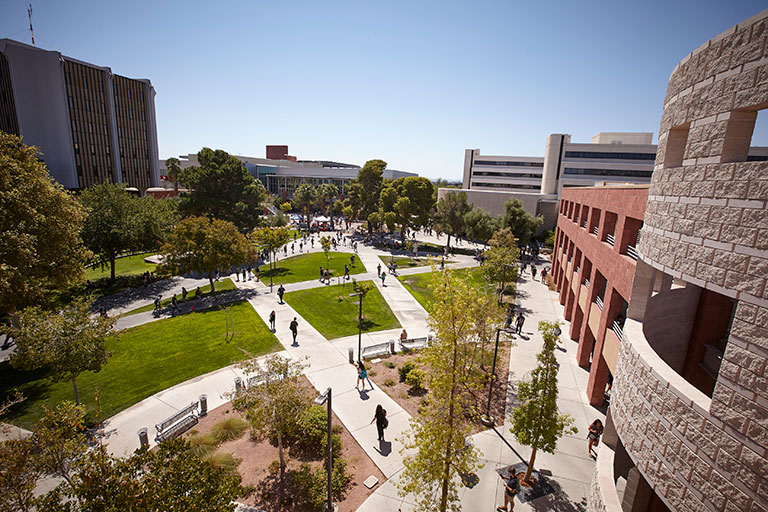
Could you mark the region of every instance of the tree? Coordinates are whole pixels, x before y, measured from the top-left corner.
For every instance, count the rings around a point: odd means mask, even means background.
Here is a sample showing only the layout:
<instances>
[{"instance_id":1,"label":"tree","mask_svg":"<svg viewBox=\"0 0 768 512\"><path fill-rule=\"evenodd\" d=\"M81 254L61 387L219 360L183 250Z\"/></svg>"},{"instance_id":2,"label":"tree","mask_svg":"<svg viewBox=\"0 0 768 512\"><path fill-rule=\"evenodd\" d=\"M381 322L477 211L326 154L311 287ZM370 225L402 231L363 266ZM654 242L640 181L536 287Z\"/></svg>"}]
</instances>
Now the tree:
<instances>
[{"instance_id":1,"label":"tree","mask_svg":"<svg viewBox=\"0 0 768 512\"><path fill-rule=\"evenodd\" d=\"M4 490L0 495L0 512L30 512L35 509L36 501L34 493L38 480L44 473L35 462L35 453L33 444L22 440L11 439L0 442L0 488Z\"/></svg>"},{"instance_id":2,"label":"tree","mask_svg":"<svg viewBox=\"0 0 768 512\"><path fill-rule=\"evenodd\" d=\"M517 245L517 241L512 232L509 228L504 228L497 231L489 241L489 249L485 251L485 261L483 265L483 274L487 281L491 283L499 283L498 293L502 294L506 291L501 288L501 283L516 283L518 276L518 267L520 251ZM503 298L500 294L500 303Z\"/></svg>"},{"instance_id":3,"label":"tree","mask_svg":"<svg viewBox=\"0 0 768 512\"><path fill-rule=\"evenodd\" d=\"M299 380L305 367L302 363L288 359L280 355L270 355L261 362L252 358L239 366L246 372L253 375L258 383L232 395L232 405L237 410L244 411L254 433L258 435L264 435L277 439L280 465L280 478L282 483L285 472L285 459L283 447L283 438L288 436L306 409L309 398L307 392Z\"/></svg>"},{"instance_id":4,"label":"tree","mask_svg":"<svg viewBox=\"0 0 768 512\"><path fill-rule=\"evenodd\" d=\"M329 183L324 183L318 186L317 191L318 199L324 207L325 213L331 220L331 229L334 229L333 220L334 199L338 196L338 188L336 185Z\"/></svg>"},{"instance_id":5,"label":"tree","mask_svg":"<svg viewBox=\"0 0 768 512\"><path fill-rule=\"evenodd\" d=\"M30 307L20 312L18 326L9 329L9 334L15 339L16 349L9 360L14 367L28 369L44 368L48 370L50 379L57 382L69 380L73 385L75 402L79 403L76 378L79 374L86 371L98 372L108 359L110 355L105 346L107 338L116 334L111 330L116 319L99 316L92 316L87 297L75 300L61 312L47 312L38 307Z\"/></svg>"},{"instance_id":6,"label":"tree","mask_svg":"<svg viewBox=\"0 0 768 512\"><path fill-rule=\"evenodd\" d=\"M437 202L437 223L442 231L448 234L447 247L450 247L450 239L451 235L458 236L464 231L465 227L464 219L466 214L472 209L472 205L467 203L467 193L462 191L460 192L449 192L441 199Z\"/></svg>"},{"instance_id":7,"label":"tree","mask_svg":"<svg viewBox=\"0 0 768 512\"><path fill-rule=\"evenodd\" d=\"M432 181L433 187L433 203L437 203L438 199L438 190L441 188L462 189L462 181L450 181L440 178Z\"/></svg>"},{"instance_id":8,"label":"tree","mask_svg":"<svg viewBox=\"0 0 768 512\"><path fill-rule=\"evenodd\" d=\"M394 207L400 216L402 225L406 228L410 226L417 230L429 224L430 212L434 205L433 197L434 189L433 184L427 178L411 176L397 179L393 182L400 198Z\"/></svg>"},{"instance_id":9,"label":"tree","mask_svg":"<svg viewBox=\"0 0 768 512\"><path fill-rule=\"evenodd\" d=\"M280 210L285 213L289 212L293 207L291 203L288 201L284 202L282 202L279 206Z\"/></svg>"},{"instance_id":10,"label":"tree","mask_svg":"<svg viewBox=\"0 0 768 512\"><path fill-rule=\"evenodd\" d=\"M178 201L170 199L157 199L153 197L147 196L138 200L138 211L137 222L136 250L158 251L163 242L167 241L174 227L179 220Z\"/></svg>"},{"instance_id":11,"label":"tree","mask_svg":"<svg viewBox=\"0 0 768 512\"><path fill-rule=\"evenodd\" d=\"M423 360L430 368L427 385L430 392L430 401L420 419L411 419L411 431L404 443L404 451L415 449L415 453L404 455L403 462L405 467L400 484L400 495L416 494L418 502L418 510L427 511L459 510L458 474L471 474L479 467L477 450L465 442L473 430L468 418L474 415L477 400L472 397L482 388L486 376L478 364L477 344L473 343L478 319L471 314L482 293L448 271L441 274L435 285L435 293L443 299L435 302L430 318L430 326L435 332L435 339L423 353Z\"/></svg>"},{"instance_id":12,"label":"tree","mask_svg":"<svg viewBox=\"0 0 768 512\"><path fill-rule=\"evenodd\" d=\"M356 179L350 181L347 187L349 198L349 204L353 209L355 217L367 219L369 215L378 209L379 197L382 188L383 178L383 171L388 164L382 160L371 160L366 162L360 170Z\"/></svg>"},{"instance_id":13,"label":"tree","mask_svg":"<svg viewBox=\"0 0 768 512\"><path fill-rule=\"evenodd\" d=\"M538 328L544 340L542 350L536 356L539 365L531 372L529 380L520 382L518 389L518 398L520 405L513 412L513 425L510 430L521 444L529 446L532 450L524 481L529 482L538 449L548 453L554 453L557 442L562 435L578 433L578 429L572 426L573 418L569 415L560 415L557 404L558 393L557 378L559 367L554 353L557 339L553 330L559 326L559 322L551 322L539 321Z\"/></svg>"},{"instance_id":14,"label":"tree","mask_svg":"<svg viewBox=\"0 0 768 512\"><path fill-rule=\"evenodd\" d=\"M21 137L0 132L0 263L0 312L12 312L38 302L50 288L66 288L83 279L83 267L88 253L81 242L80 231L86 213L77 200L52 180L44 163L40 160L38 148L22 144Z\"/></svg>"},{"instance_id":15,"label":"tree","mask_svg":"<svg viewBox=\"0 0 768 512\"><path fill-rule=\"evenodd\" d=\"M178 181L179 173L181 170L181 165L179 159L172 157L165 161L166 168L168 172L168 176L173 182L174 197L178 197Z\"/></svg>"},{"instance_id":16,"label":"tree","mask_svg":"<svg viewBox=\"0 0 768 512\"><path fill-rule=\"evenodd\" d=\"M311 185L306 183L299 186L294 192L293 199L296 204L303 213L304 215L304 221L306 224L306 229L309 230L310 226L310 220L309 216L311 207L317 202L317 190Z\"/></svg>"},{"instance_id":17,"label":"tree","mask_svg":"<svg viewBox=\"0 0 768 512\"><path fill-rule=\"evenodd\" d=\"M325 255L327 264L326 267L328 270L330 267L330 257L329 255L331 247L331 237L322 236L320 240L321 247Z\"/></svg>"},{"instance_id":18,"label":"tree","mask_svg":"<svg viewBox=\"0 0 768 512\"><path fill-rule=\"evenodd\" d=\"M204 217L190 217L180 222L173 231L168 242L162 246L161 251L166 266L174 272L197 272L205 274L209 279L211 291L215 291L214 274L220 269L226 269L255 261L256 253L253 246L232 222L216 219L210 220Z\"/></svg>"},{"instance_id":19,"label":"tree","mask_svg":"<svg viewBox=\"0 0 768 512\"><path fill-rule=\"evenodd\" d=\"M503 226L510 228L520 244L527 245L531 238L541 227L543 223L543 217L539 216L534 217L525 210L521 201L517 199L511 199L505 203L505 213L503 217Z\"/></svg>"},{"instance_id":20,"label":"tree","mask_svg":"<svg viewBox=\"0 0 768 512\"><path fill-rule=\"evenodd\" d=\"M250 230L257 226L263 209L262 202L268 197L263 185L250 174L243 163L236 158L221 150L215 151L204 147L198 154L199 167L189 167L181 171L182 180L191 188L191 193L183 195L180 207L182 212L187 215L215 218L232 222L241 230Z\"/></svg>"},{"instance_id":21,"label":"tree","mask_svg":"<svg viewBox=\"0 0 768 512\"><path fill-rule=\"evenodd\" d=\"M290 237L288 229L284 227L272 228L266 227L257 230L252 233L250 237L256 244L260 251L267 252L270 256L270 288L272 285L272 277L274 272L275 252L289 241Z\"/></svg>"},{"instance_id":22,"label":"tree","mask_svg":"<svg viewBox=\"0 0 768 512\"><path fill-rule=\"evenodd\" d=\"M500 223L498 218L492 216L485 210L481 208L474 208L466 213L464 217L465 230L468 238L480 242L486 243L493 235L498 228Z\"/></svg>"}]
</instances>

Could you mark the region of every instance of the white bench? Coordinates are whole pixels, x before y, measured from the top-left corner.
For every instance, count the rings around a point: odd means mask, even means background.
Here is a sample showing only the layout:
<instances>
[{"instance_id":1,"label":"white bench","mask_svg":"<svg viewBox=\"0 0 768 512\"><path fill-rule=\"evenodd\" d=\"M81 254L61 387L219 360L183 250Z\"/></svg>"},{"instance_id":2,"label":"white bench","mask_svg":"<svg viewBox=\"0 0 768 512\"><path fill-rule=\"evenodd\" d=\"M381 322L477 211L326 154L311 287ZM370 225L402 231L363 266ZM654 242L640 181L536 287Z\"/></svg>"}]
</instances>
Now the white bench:
<instances>
[{"instance_id":1,"label":"white bench","mask_svg":"<svg viewBox=\"0 0 768 512\"><path fill-rule=\"evenodd\" d=\"M361 359L394 353L394 341L389 341L387 342L381 343L368 346L362 348Z\"/></svg>"},{"instance_id":2,"label":"white bench","mask_svg":"<svg viewBox=\"0 0 768 512\"><path fill-rule=\"evenodd\" d=\"M400 346L403 351L407 351L427 347L432 336L426 337L421 337L411 338L399 341Z\"/></svg>"},{"instance_id":3,"label":"white bench","mask_svg":"<svg viewBox=\"0 0 768 512\"><path fill-rule=\"evenodd\" d=\"M185 432L190 428L198 423L198 419L197 410L200 403L194 402L182 409L162 422L155 425L157 434L155 439L158 443L178 436Z\"/></svg>"}]
</instances>

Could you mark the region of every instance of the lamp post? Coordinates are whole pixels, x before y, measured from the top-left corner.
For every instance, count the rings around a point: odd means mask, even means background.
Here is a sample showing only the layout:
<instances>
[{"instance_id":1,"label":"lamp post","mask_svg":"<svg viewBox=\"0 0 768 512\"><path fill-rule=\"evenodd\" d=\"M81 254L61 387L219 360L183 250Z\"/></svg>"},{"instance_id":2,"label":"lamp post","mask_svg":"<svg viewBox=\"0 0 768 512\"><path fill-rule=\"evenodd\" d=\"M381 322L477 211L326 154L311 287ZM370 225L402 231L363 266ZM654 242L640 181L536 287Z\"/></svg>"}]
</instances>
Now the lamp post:
<instances>
[{"instance_id":1,"label":"lamp post","mask_svg":"<svg viewBox=\"0 0 768 512\"><path fill-rule=\"evenodd\" d=\"M361 344L362 322L362 311L364 292L358 292L349 295L350 297L357 296L359 297L359 310L358 325L359 329L358 342L358 361L362 360L361 351Z\"/></svg>"},{"instance_id":2,"label":"lamp post","mask_svg":"<svg viewBox=\"0 0 768 512\"><path fill-rule=\"evenodd\" d=\"M496 336L494 354L493 358L491 379L489 385L489 393L485 415L481 417L481 422L486 426L491 427L495 424L493 416L491 416L490 411L494 381L495 381L495 370L501 331L510 334L512 333L509 329L501 328L496 328Z\"/></svg>"},{"instance_id":3,"label":"lamp post","mask_svg":"<svg viewBox=\"0 0 768 512\"><path fill-rule=\"evenodd\" d=\"M327 495L326 512L331 512L335 510L335 506L332 502L332 441L331 437L332 433L331 424L332 419L331 415L332 405L332 390L329 386L326 391L317 397L313 402L316 405L322 405L327 403L327 444L328 448L327 459Z\"/></svg>"},{"instance_id":4,"label":"lamp post","mask_svg":"<svg viewBox=\"0 0 768 512\"><path fill-rule=\"evenodd\" d=\"M503 297L505 289L506 283L506 278L507 268L510 267L514 267L514 265L512 264L504 264L504 269L503 274L502 285L501 290L499 294L498 304L501 305L503 304Z\"/></svg>"}]
</instances>

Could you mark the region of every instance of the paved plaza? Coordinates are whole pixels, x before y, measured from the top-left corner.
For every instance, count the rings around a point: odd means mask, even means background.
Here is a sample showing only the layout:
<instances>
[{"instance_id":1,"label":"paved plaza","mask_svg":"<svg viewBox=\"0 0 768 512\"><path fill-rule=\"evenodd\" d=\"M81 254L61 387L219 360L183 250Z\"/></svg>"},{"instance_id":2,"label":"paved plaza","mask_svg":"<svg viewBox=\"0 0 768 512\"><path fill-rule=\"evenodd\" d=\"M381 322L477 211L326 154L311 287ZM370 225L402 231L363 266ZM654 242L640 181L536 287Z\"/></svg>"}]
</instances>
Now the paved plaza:
<instances>
[{"instance_id":1,"label":"paved plaza","mask_svg":"<svg viewBox=\"0 0 768 512\"><path fill-rule=\"evenodd\" d=\"M270 311L276 312L276 337L283 347L282 354L307 364L306 376L319 392L332 387L334 413L387 478L358 510L382 512L414 509L413 499L399 496L396 485L403 468L401 439L409 428L410 415L379 387L361 394L356 388L357 370L348 360L348 349L357 350L358 335L328 341L288 304L277 302L276 285L271 293L268 282L235 281L238 289L212 298L212 305L246 298L267 325ZM461 498L463 510L493 510L503 503L503 483L497 471L529 459L530 450L518 444L509 430L516 385L536 364L535 356L543 344L536 327L540 320L562 320L563 312L555 294L539 281L532 281L529 273L523 273L518 283L518 305L526 317L523 335L514 336L510 359L507 416L497 427L474 435L471 440L481 454L483 465L471 479L473 487L462 486ZM586 427L595 417L604 420L604 415L589 405L585 398L588 372L577 365L575 359L576 343L565 339L556 353L559 364L560 411L573 416L580 433L560 439L555 454L538 453L535 468L545 476L555 492L527 503L516 503L516 510L539 509L584 510L595 463L587 454ZM210 410L227 402L237 377L247 378L237 367L231 366L197 377L156 394L115 415L106 422L107 446L113 454L126 456L139 447L138 429L149 428L150 445L154 445L154 425L206 394ZM428 335L427 313L397 279L388 278L385 287L375 275L377 265L386 266L390 253L358 243L358 258L367 271L354 277L358 280L372 280L410 337ZM119 299L111 313L116 314L144 305L160 290L164 296L207 284L207 280L176 278L140 295ZM376 426L369 424L379 403L388 411L389 426L383 443L377 441ZM397 339L400 329L363 334L362 347ZM123 328L157 320L150 312L122 318L117 325ZM471 267L477 264L473 257L454 255L449 268ZM287 292L324 286L319 280L284 285ZM299 325L297 342L294 346L289 324L295 316ZM402 274L429 272L431 267L403 268ZM419 240L442 243L446 240L424 235ZM338 251L352 253L350 245L340 245Z\"/></svg>"}]
</instances>

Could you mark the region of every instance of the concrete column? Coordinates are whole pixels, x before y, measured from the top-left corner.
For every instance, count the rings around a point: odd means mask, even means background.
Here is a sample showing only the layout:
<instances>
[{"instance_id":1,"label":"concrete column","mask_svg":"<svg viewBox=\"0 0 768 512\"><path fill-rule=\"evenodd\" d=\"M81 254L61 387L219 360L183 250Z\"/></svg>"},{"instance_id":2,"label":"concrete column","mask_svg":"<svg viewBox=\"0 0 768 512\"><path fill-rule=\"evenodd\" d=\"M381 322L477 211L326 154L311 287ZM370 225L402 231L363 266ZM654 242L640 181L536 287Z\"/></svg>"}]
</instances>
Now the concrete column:
<instances>
[{"instance_id":1,"label":"concrete column","mask_svg":"<svg viewBox=\"0 0 768 512\"><path fill-rule=\"evenodd\" d=\"M559 176L559 168L561 161L563 145L570 141L570 135L560 134L552 134L548 136L545 154L540 192L541 194L556 194Z\"/></svg>"},{"instance_id":2,"label":"concrete column","mask_svg":"<svg viewBox=\"0 0 768 512\"><path fill-rule=\"evenodd\" d=\"M635 270L635 276L627 313L627 317L640 322L644 319L647 306L652 293L654 279L655 269L643 261L638 259Z\"/></svg>"}]
</instances>

